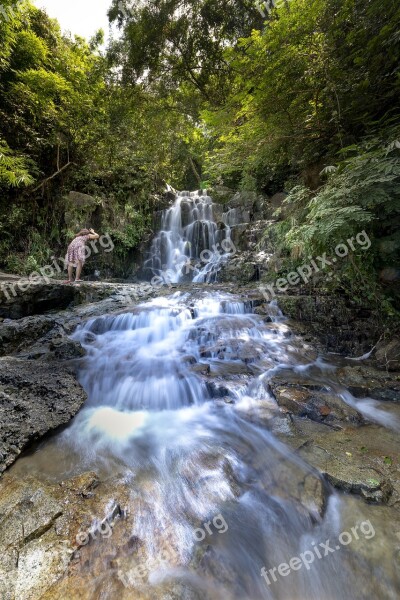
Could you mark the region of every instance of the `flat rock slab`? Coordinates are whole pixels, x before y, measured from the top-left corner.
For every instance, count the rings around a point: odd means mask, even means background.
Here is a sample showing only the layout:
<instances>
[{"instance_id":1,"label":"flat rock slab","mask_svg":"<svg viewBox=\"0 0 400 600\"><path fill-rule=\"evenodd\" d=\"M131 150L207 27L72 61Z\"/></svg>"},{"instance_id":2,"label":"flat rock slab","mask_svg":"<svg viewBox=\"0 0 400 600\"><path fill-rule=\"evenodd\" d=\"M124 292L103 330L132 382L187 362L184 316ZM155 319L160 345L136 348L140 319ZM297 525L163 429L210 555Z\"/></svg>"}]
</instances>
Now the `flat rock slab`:
<instances>
[{"instance_id":1,"label":"flat rock slab","mask_svg":"<svg viewBox=\"0 0 400 600\"><path fill-rule=\"evenodd\" d=\"M10 466L27 446L47 433L69 422L72 417L79 411L86 398L86 394L77 382L73 373L68 371L65 366L55 361L48 362L25 360L8 357L0 359L0 473Z\"/></svg>"},{"instance_id":2,"label":"flat rock slab","mask_svg":"<svg viewBox=\"0 0 400 600\"><path fill-rule=\"evenodd\" d=\"M367 502L394 505L400 501L400 467L398 449L398 434L377 425L368 425L336 431L330 430L327 426L316 423L307 419L296 417L292 420L292 431L290 436L279 436L292 446L304 460L314 467L337 489L363 497Z\"/></svg>"}]
</instances>

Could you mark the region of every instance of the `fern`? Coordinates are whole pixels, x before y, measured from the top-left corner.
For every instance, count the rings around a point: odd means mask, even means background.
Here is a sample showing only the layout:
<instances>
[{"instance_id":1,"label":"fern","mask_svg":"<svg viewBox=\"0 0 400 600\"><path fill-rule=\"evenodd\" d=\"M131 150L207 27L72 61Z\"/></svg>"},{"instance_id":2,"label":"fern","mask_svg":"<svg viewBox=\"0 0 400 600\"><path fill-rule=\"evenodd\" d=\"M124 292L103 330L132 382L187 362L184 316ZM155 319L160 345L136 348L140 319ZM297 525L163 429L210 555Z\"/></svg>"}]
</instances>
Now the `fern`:
<instances>
[{"instance_id":1,"label":"fern","mask_svg":"<svg viewBox=\"0 0 400 600\"><path fill-rule=\"evenodd\" d=\"M34 168L34 163L30 160L23 156L17 155L11 150L5 141L0 139L0 185L7 187L19 187L31 185L35 181L29 170Z\"/></svg>"},{"instance_id":2,"label":"fern","mask_svg":"<svg viewBox=\"0 0 400 600\"><path fill-rule=\"evenodd\" d=\"M285 202L289 206L290 218L296 217L297 223L289 229L284 238L290 250L302 248L304 254L328 250L368 227L373 230L378 219L382 229L390 234L396 226L396 219L400 213L400 143L396 140L400 131L394 130L392 134L396 141L388 144L379 139L370 139L362 145L344 149L343 154L353 154L350 158L345 159L334 166L326 167L322 173L328 177L327 183L315 193L301 185L293 188Z\"/></svg>"}]
</instances>

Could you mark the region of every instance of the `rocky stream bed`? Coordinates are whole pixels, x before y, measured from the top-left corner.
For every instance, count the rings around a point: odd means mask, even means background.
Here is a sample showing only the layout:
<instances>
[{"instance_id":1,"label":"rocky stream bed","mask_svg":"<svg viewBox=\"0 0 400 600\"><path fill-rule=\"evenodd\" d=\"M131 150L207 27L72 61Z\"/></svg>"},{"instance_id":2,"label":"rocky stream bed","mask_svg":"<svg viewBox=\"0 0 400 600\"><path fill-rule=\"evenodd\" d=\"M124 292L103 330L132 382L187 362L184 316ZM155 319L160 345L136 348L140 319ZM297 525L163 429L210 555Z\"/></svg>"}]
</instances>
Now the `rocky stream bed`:
<instances>
[{"instance_id":1,"label":"rocky stream bed","mask_svg":"<svg viewBox=\"0 0 400 600\"><path fill-rule=\"evenodd\" d=\"M102 315L120 315L134 311L142 292L137 284L86 283L75 286L41 282L11 300L0 298L0 399L1 420L0 453L0 597L9 600L97 599L120 598L223 598L222 589L227 582L232 590L238 585L237 575L225 565L217 577L222 590L201 591L189 579L160 581L155 593L147 579L154 566L145 542L135 530L135 520L143 511L143 503L160 494L156 479L142 475L143 496L134 497L129 479L117 467L113 476L108 471L85 469L64 478L67 459L52 441L54 432L62 431L84 404L87 396L77 379L88 358L80 342L70 338L76 328L91 319L95 335L102 327ZM246 423L264 428L311 468L299 475L291 461L270 461L267 473L260 458L252 466L260 475L259 486L265 490L273 488L276 497L293 505L293 510L318 525L327 513L333 489L346 499L342 522L350 523L352 513L375 518L382 537L372 547L352 546L354 554L367 552L359 577L369 573L368 561L380 562L384 581L374 571L368 584L378 597L394 598L399 585L400 521L400 465L399 460L400 370L382 368L382 358L390 349L379 348L368 360L358 361L336 354L326 355L329 326L319 333L298 320L274 320L274 309L265 300L255 283L241 286L227 283L213 285L193 284L165 287L148 295L147 299L183 292L189 311L211 291L231 294L232 302L248 305L267 331L285 341L286 368L274 370L274 351L266 355L264 346L244 336L227 341L223 326L210 343L206 323L200 362L189 352L181 359L196 379L202 382L216 410L234 407ZM222 473L230 503L242 496L238 475L229 460L220 455L196 450L188 454L186 477L189 487L204 486L204 494L211 493L205 482L207 478L217 483ZM168 533L168 522L156 532L152 557L166 550L170 561L177 569L183 565L209 578L219 550L213 545L201 546L190 556L182 556L177 538ZM238 400L237 389L252 385L254 378L263 383L248 403ZM142 577L121 576L133 565L146 564ZM100 532L86 539L82 532L95 532L100 523L109 525L110 537ZM333 365L322 378L317 362ZM291 300L283 296L277 303L285 310ZM353 598L367 598L363 584ZM364 398L379 400L379 419L375 418L376 405ZM37 452L47 444L54 449L49 453ZM259 378L266 371L269 378Z\"/></svg>"}]
</instances>

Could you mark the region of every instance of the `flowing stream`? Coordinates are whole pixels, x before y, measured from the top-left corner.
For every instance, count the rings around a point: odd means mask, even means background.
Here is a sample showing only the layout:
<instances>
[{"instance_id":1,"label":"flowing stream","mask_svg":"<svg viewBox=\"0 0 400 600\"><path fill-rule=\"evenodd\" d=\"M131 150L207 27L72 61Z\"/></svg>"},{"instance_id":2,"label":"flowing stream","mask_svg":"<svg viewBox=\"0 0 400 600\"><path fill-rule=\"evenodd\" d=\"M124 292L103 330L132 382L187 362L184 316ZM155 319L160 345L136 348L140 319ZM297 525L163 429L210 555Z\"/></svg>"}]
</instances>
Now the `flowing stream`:
<instances>
[{"instance_id":1,"label":"flowing stream","mask_svg":"<svg viewBox=\"0 0 400 600\"><path fill-rule=\"evenodd\" d=\"M288 422L279 412L267 385L272 373L310 369L317 380L331 376L332 368L321 359L309 362L296 353L294 340L278 308L271 303L268 319L254 314L252 304L229 294L202 291L155 299L127 313L93 319L79 328L74 335L87 351L79 378L88 395L88 401L69 427L16 464L13 470L59 481L90 470L98 471L103 481L112 480L116 490L125 488L130 518L119 520L112 536L84 548L88 564L100 551L102 568L86 585L93 586L93 598L113 599L109 581L122 581L120 598L174 598L314 600L396 598L396 578L391 557L382 551L382 540L387 522L383 508L368 506L359 499L336 494L313 469L280 440ZM362 522L358 540L338 546L338 535ZM290 573L278 574L278 566L303 555ZM333 549L326 557L321 546L329 541ZM117 536L132 542L114 546ZM377 420L386 414L375 407ZM115 500L110 494L108 505L111 511ZM110 554L117 558L118 568L110 560Z\"/></svg>"},{"instance_id":2,"label":"flowing stream","mask_svg":"<svg viewBox=\"0 0 400 600\"><path fill-rule=\"evenodd\" d=\"M84 585L89 598L108 600L115 598L213 600L362 600L366 598L396 599L400 588L392 542L387 541L395 528L388 507L368 505L359 498L336 493L313 467L285 444L285 436L291 436L291 418L279 409L270 388L271 378L278 374L305 375L317 386L327 386L342 405L356 409L375 424L370 434L382 435L386 427L399 430L398 417L379 402L356 399L335 380L335 368L322 357L309 356L303 343L293 335L275 303L270 303L267 315L255 315L253 303L238 296L194 286L192 290L152 300L126 313L95 318L79 327L73 336L87 351L78 375L89 399L68 427L19 460L10 471L22 477L28 473L44 480L60 482L88 471L98 472L102 486L96 494L105 496L108 514L93 515L92 524L99 534L80 549L81 570L87 574ZM162 217L162 230L156 237L145 265L152 276L170 271L169 281L186 279L182 265L195 263L188 277L194 281L212 282L226 253L214 250L231 236L229 227L235 220L235 214L224 214L225 228L218 229L208 195L182 193ZM201 252L213 249L215 257L201 265ZM115 505L122 494L125 506Z\"/></svg>"}]
</instances>

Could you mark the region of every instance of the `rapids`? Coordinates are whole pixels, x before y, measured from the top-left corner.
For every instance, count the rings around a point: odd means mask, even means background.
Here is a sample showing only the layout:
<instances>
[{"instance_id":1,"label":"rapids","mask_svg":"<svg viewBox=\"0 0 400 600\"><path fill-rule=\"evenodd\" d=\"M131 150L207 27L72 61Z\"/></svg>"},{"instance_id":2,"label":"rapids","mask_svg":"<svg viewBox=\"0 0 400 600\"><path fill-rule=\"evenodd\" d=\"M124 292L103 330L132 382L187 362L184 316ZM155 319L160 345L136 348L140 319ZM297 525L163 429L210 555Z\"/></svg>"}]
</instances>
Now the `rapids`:
<instances>
[{"instance_id":1,"label":"rapids","mask_svg":"<svg viewBox=\"0 0 400 600\"><path fill-rule=\"evenodd\" d=\"M88 565L95 556L102 566L92 578L89 567L86 583L94 598L115 599L110 580L119 585L119 598L171 598L225 600L359 600L367 598L398 598L399 583L391 556L383 549L388 522L383 508L369 506L359 499L336 493L316 471L281 441L288 421L280 415L268 382L273 373L308 369L312 378L334 387L334 368L322 358L307 360L294 351L294 338L276 304L270 304L268 319L254 314L252 304L232 295L206 291L196 295L179 293L166 298L158 298L135 308L132 312L92 319L78 328L73 336L87 351L78 376L89 397L83 409L66 429L40 445L36 452L18 460L12 471L58 482L87 471L97 471L102 481L115 481L115 496L122 487L128 496L126 511L131 517L118 523L111 537L83 548ZM385 426L388 416L379 406L361 405L370 419ZM345 403L358 403L348 391L338 387L336 393ZM358 526L357 535L338 544L342 531L350 532ZM128 543L114 546L117 535ZM333 547L326 556L322 545ZM393 417L391 427L399 426Z\"/></svg>"}]
</instances>

